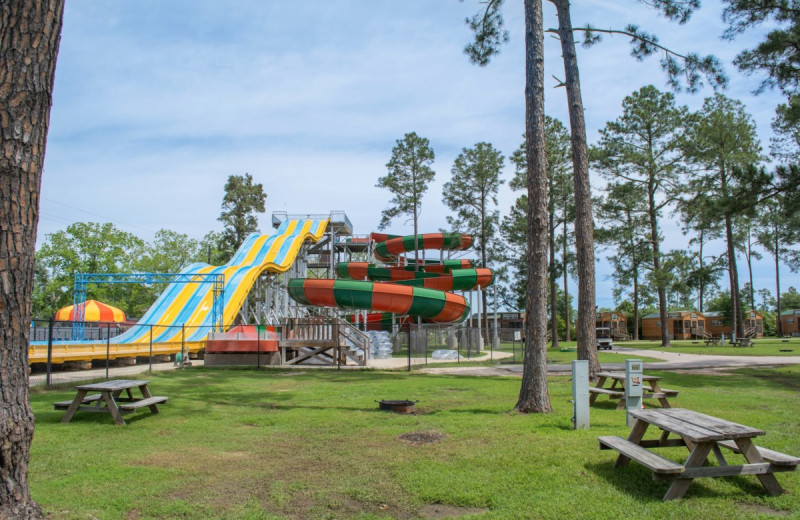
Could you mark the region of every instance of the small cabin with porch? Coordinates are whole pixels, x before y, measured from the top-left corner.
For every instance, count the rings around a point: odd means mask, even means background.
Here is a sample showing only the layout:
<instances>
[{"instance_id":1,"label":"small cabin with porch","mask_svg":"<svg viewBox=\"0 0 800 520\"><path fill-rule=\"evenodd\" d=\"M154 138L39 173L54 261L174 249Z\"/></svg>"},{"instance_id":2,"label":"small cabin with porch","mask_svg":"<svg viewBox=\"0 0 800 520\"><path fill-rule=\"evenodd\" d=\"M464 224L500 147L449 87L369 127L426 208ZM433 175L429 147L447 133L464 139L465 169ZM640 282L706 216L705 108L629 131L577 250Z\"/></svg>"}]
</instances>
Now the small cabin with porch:
<instances>
[{"instance_id":1,"label":"small cabin with porch","mask_svg":"<svg viewBox=\"0 0 800 520\"><path fill-rule=\"evenodd\" d=\"M623 340L630 339L628 332L628 322L627 315L623 313L614 311L608 311L604 312L598 312L596 315L596 328L606 328L610 329L611 337L618 340Z\"/></svg>"},{"instance_id":2,"label":"small cabin with porch","mask_svg":"<svg viewBox=\"0 0 800 520\"><path fill-rule=\"evenodd\" d=\"M724 312L714 311L704 312L706 319L706 330L712 337L718 337L724 334L729 338L732 333L732 325L724 316ZM753 338L764 338L763 316L759 311L755 310L749 310L743 317L743 336Z\"/></svg>"},{"instance_id":3,"label":"small cabin with porch","mask_svg":"<svg viewBox=\"0 0 800 520\"><path fill-rule=\"evenodd\" d=\"M789 309L781 312L780 320L781 322L781 333L785 336L800 336L800 309Z\"/></svg>"},{"instance_id":4,"label":"small cabin with porch","mask_svg":"<svg viewBox=\"0 0 800 520\"><path fill-rule=\"evenodd\" d=\"M670 339L680 340L691 339L704 336L706 317L700 312L683 310L681 311L672 311L667 313L667 321L666 326ZM646 339L657 340L661 339L661 330L662 325L659 313L654 313L645 316L642 320L642 339Z\"/></svg>"}]
</instances>

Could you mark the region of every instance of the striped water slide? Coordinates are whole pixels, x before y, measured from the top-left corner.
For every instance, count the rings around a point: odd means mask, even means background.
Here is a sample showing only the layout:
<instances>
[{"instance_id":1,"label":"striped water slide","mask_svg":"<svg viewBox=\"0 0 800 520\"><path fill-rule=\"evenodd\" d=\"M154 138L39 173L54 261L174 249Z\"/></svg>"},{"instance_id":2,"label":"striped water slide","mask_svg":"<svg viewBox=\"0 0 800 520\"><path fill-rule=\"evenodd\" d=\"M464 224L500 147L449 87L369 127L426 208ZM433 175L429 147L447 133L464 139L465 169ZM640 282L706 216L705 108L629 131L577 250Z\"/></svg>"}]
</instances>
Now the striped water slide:
<instances>
[{"instance_id":1,"label":"striped water slide","mask_svg":"<svg viewBox=\"0 0 800 520\"><path fill-rule=\"evenodd\" d=\"M420 261L418 266L414 261L406 258L403 265L385 266L359 262L338 264L336 269L339 280L293 279L289 281L289 294L295 301L307 305L363 309L379 313L368 317L368 321L391 323L391 314L418 317L430 322L461 322L469 315L470 307L466 299L449 291L483 289L493 282L492 270L484 268L474 268L469 260ZM375 257L386 262L396 262L404 255L416 250L461 250L469 248L473 242L471 236L454 233L438 233L404 236L397 236L373 233L372 238L379 241L375 248Z\"/></svg>"},{"instance_id":2,"label":"striped water slide","mask_svg":"<svg viewBox=\"0 0 800 520\"><path fill-rule=\"evenodd\" d=\"M193 351L202 348L209 332L213 330L213 292L211 284L173 283L166 288L139 321L143 325L135 325L123 334L111 339L113 357L145 355L149 352L151 329L155 353L174 353L180 349L182 341ZM317 242L323 236L329 219L285 220L273 235L250 235L227 264L217 267L202 263L192 264L183 272L193 274L222 273L225 277L225 287L222 323L231 324L257 279L264 271L278 273L288 271L305 241ZM53 361L59 363L68 360L89 360L99 357L98 352L105 358L106 344L95 340L54 342ZM45 361L47 357L47 344L42 342L32 342L28 357L31 363Z\"/></svg>"}]
</instances>

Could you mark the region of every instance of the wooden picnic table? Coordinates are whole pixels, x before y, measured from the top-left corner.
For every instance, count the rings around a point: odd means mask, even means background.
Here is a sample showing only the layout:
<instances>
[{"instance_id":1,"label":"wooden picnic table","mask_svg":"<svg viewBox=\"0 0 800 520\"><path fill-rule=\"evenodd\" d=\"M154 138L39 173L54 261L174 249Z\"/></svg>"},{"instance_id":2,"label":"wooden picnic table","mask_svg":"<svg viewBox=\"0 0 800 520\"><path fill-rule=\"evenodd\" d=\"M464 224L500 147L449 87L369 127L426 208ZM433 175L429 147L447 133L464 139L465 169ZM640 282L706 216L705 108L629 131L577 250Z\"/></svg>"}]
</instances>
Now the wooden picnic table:
<instances>
[{"instance_id":1,"label":"wooden picnic table","mask_svg":"<svg viewBox=\"0 0 800 520\"><path fill-rule=\"evenodd\" d=\"M622 410L625 406L624 397L625 387L624 389L625 376L625 372L604 372L597 372L598 380L595 387L589 387L590 395L590 405L594 403L599 395L606 395L611 399L619 399L617 408ZM661 376L643 375L643 398L651 399L653 398L658 399L661 405L665 408L671 408L667 398L678 397L679 391L662 388L660 385ZM604 386L608 380L612 382L608 388Z\"/></svg>"},{"instance_id":2,"label":"wooden picnic table","mask_svg":"<svg viewBox=\"0 0 800 520\"><path fill-rule=\"evenodd\" d=\"M704 344L707 346L710 344L716 346L720 344L720 337L709 337L704 340Z\"/></svg>"},{"instance_id":3,"label":"wooden picnic table","mask_svg":"<svg viewBox=\"0 0 800 520\"><path fill-rule=\"evenodd\" d=\"M772 473L784 471L794 471L800 462L798 458L754 445L752 439L765 434L763 430L746 426L686 409L661 409L633 410L629 412L636 420L627 440L614 436L599 437L600 449L614 449L620 453L615 462L615 468L627 465L632 459L652 470L654 479L673 481L662 500L678 499L683 497L694 478L742 475L756 475L765 489L772 494L786 493ZM686 446L690 451L688 458L681 464L655 454L647 448L669 447ZM727 462L720 448L725 448L741 454L747 463L731 465ZM652 440L644 440L644 435L651 424L661 429L660 438ZM706 465L708 455L713 452L718 462L717 466ZM669 434L676 434L678 438L669 439Z\"/></svg>"},{"instance_id":4,"label":"wooden picnic table","mask_svg":"<svg viewBox=\"0 0 800 520\"><path fill-rule=\"evenodd\" d=\"M98 412L111 414L116 424L125 425L122 412L131 412L146 405L154 415L160 412L156 404L167 402L167 396L152 396L147 387L149 381L143 380L110 380L105 382L76 386L77 394L73 400L54 403L54 408L67 410L61 422L66 423L71 420L76 411ZM142 398L134 397L132 388L138 388ZM100 393L90 395L86 395L91 391ZM124 390L127 396L121 396Z\"/></svg>"}]
</instances>

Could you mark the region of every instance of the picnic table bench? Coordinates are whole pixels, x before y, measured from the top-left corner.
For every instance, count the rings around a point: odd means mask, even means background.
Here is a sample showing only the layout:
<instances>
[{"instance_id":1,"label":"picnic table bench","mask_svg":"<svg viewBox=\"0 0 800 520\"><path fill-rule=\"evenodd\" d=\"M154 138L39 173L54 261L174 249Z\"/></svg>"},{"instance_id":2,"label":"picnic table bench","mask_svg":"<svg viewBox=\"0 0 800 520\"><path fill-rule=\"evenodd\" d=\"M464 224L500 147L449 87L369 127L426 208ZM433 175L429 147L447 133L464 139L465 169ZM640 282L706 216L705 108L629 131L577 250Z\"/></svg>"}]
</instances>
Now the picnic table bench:
<instances>
[{"instance_id":1,"label":"picnic table bench","mask_svg":"<svg viewBox=\"0 0 800 520\"><path fill-rule=\"evenodd\" d=\"M122 412L130 412L142 407L147 406L153 414L159 413L157 405L165 402L169 399L165 396L152 396L147 387L149 381L139 380L111 380L106 382L75 386L77 393L73 400L62 401L54 403L54 409L66 409L66 413L62 419L63 424L69 422L77 411L110 413L117 425L125 425ZM143 397L133 397L132 388L138 388ZM101 393L86 395L91 391L98 391ZM123 391L127 394L122 396Z\"/></svg>"},{"instance_id":2,"label":"picnic table bench","mask_svg":"<svg viewBox=\"0 0 800 520\"><path fill-rule=\"evenodd\" d=\"M671 408L665 409L632 410L628 413L636 419L627 440L617 436L599 436L600 449L612 449L620 452L613 467L623 467L633 460L652 470L654 480L672 480L672 483L662 500L678 499L683 497L694 478L742 475L756 475L765 489L772 494L785 493L773 473L797 470L800 458L756 446L751 442L754 437L764 435L764 431L686 409ZM682 464L652 452L649 448L671 447L684 446L690 450L689 456ZM743 456L746 463L729 465L720 448L725 448ZM644 435L651 424L662 430L659 439L643 440ZM717 459L718 466L704 465L712 451ZM669 438L669 434L676 434L678 438Z\"/></svg>"},{"instance_id":3,"label":"picnic table bench","mask_svg":"<svg viewBox=\"0 0 800 520\"><path fill-rule=\"evenodd\" d=\"M599 395L606 395L611 399L619 399L617 408L622 409L626 406L623 399L625 394L624 384L625 380L625 374L621 372L597 372L598 380L595 386L589 388L590 396L590 405L594 403ZM643 375L643 398L650 399L658 399L661 405L665 408L670 408L668 398L673 398L679 396L679 391L660 387L661 376ZM612 384L608 387L604 387L605 383L610 380Z\"/></svg>"},{"instance_id":4,"label":"picnic table bench","mask_svg":"<svg viewBox=\"0 0 800 520\"><path fill-rule=\"evenodd\" d=\"M720 344L720 337L708 337L704 339L704 344L707 346L711 344L712 345L716 346Z\"/></svg>"}]
</instances>

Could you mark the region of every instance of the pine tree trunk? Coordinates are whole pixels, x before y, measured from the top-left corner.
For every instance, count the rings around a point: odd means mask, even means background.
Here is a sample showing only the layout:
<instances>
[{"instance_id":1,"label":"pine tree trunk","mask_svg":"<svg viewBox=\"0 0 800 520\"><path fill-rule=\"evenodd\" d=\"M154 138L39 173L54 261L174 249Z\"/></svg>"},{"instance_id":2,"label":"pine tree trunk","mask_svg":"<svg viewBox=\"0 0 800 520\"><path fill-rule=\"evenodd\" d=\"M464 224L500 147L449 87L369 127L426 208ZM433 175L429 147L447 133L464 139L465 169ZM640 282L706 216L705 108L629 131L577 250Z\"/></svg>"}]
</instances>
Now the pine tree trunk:
<instances>
[{"instance_id":1,"label":"pine tree trunk","mask_svg":"<svg viewBox=\"0 0 800 520\"><path fill-rule=\"evenodd\" d=\"M781 318L782 307L781 306L780 278L779 259L779 249L778 232L775 228L775 253L774 257L775 261L776 279L776 295L777 293L776 301L777 305L776 328L776 336L780 338L783 334Z\"/></svg>"},{"instance_id":2,"label":"pine tree trunk","mask_svg":"<svg viewBox=\"0 0 800 520\"><path fill-rule=\"evenodd\" d=\"M541 0L525 0L526 85L525 90L526 112L526 145L528 204L527 241L528 257L527 262L528 280L526 290L526 311L525 330L526 340L522 382L518 401L515 408L523 413L552 411L548 391L546 350L547 316L546 302L547 290L547 178L545 148L544 99L543 87L544 81L543 23Z\"/></svg>"},{"instance_id":3,"label":"pine tree trunk","mask_svg":"<svg viewBox=\"0 0 800 520\"><path fill-rule=\"evenodd\" d=\"M659 306L659 318L661 325L661 333L662 347L667 348L671 347L671 342L669 336L669 324L667 310L665 289L660 271L660 242L658 234L657 216L655 210L655 200L653 190L649 189L649 215L651 231L651 238L653 253L653 266L657 279L657 291Z\"/></svg>"},{"instance_id":4,"label":"pine tree trunk","mask_svg":"<svg viewBox=\"0 0 800 520\"><path fill-rule=\"evenodd\" d=\"M28 357L30 312L34 267L34 253L38 218L40 186L49 120L54 74L63 16L63 0L18 0L1 2L0 7L0 133L3 139L0 157L0 273L0 421L0 518L44 518L42 511L31 497L28 479L29 452L34 430L34 417L28 401Z\"/></svg>"},{"instance_id":5,"label":"pine tree trunk","mask_svg":"<svg viewBox=\"0 0 800 520\"><path fill-rule=\"evenodd\" d=\"M592 205L588 163L588 151L578 66L570 15L568 0L555 0L559 24L559 33L565 70L565 81L569 108L576 212L575 229L578 278L578 312L576 322L576 333L578 345L578 359L589 360L589 376L593 381L600 368L597 358L596 339L596 308Z\"/></svg>"},{"instance_id":6,"label":"pine tree trunk","mask_svg":"<svg viewBox=\"0 0 800 520\"><path fill-rule=\"evenodd\" d=\"M549 258L549 262L548 271L550 287L550 296L549 300L551 327L551 348L558 348L559 342L557 326L557 291L556 278L554 269L555 261L555 229L554 206L551 196L549 208L549 238L548 242Z\"/></svg>"},{"instance_id":7,"label":"pine tree trunk","mask_svg":"<svg viewBox=\"0 0 800 520\"><path fill-rule=\"evenodd\" d=\"M700 270L702 271L704 266L703 261L704 239L704 230L700 230L699 237L699 255L698 259ZM705 283L702 281L700 281L698 291L698 295L699 311L702 315L703 311L704 293L705 287Z\"/></svg>"},{"instance_id":8,"label":"pine tree trunk","mask_svg":"<svg viewBox=\"0 0 800 520\"><path fill-rule=\"evenodd\" d=\"M568 239L567 234L568 230L566 218L564 224L562 246L563 283L563 287L565 306L565 342L571 342L571 311L569 295L568 280L567 246Z\"/></svg>"},{"instance_id":9,"label":"pine tree trunk","mask_svg":"<svg viewBox=\"0 0 800 520\"><path fill-rule=\"evenodd\" d=\"M638 272L638 267L634 267L634 274L633 278L634 292L633 290L634 298L633 304L634 308L634 317L633 340L638 341L639 339L639 295Z\"/></svg>"}]
</instances>

